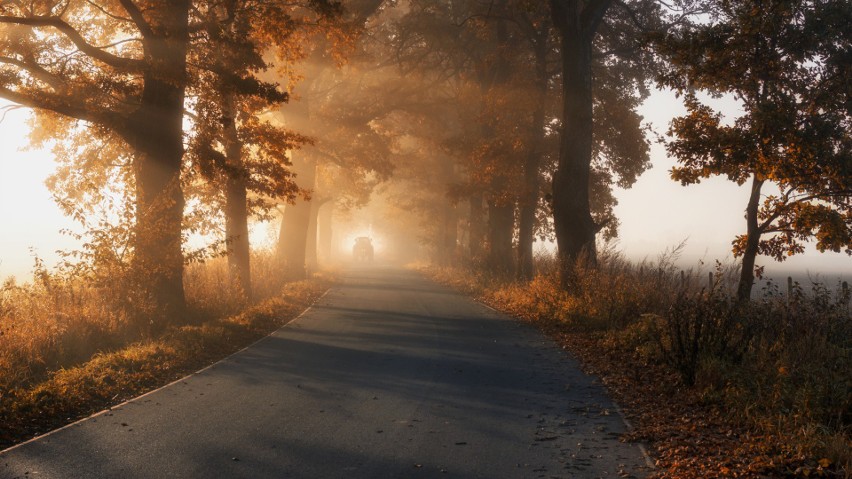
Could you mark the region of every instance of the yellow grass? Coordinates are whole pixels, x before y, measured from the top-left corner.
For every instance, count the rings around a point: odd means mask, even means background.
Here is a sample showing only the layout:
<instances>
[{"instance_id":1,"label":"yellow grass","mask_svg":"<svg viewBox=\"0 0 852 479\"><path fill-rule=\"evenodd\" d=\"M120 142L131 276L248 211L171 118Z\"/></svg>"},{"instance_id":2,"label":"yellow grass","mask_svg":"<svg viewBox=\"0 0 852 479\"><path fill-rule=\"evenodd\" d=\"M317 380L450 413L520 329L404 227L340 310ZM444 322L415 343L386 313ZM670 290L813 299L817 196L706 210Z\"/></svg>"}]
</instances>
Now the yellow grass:
<instances>
[{"instance_id":1,"label":"yellow grass","mask_svg":"<svg viewBox=\"0 0 852 479\"><path fill-rule=\"evenodd\" d=\"M157 387L226 355L273 331L297 315L325 291L333 278L326 273L315 274L311 279L284 284L269 263L273 260L268 254L255 257L256 303L242 308L243 298L234 297L226 279L224 260L190 267L187 272L186 289L190 312L188 318L177 318L162 336L140 340L133 324L120 310L109 308L116 303L95 289L58 277L44 278L23 286L8 281L0 291L0 417L0 448Z\"/></svg>"}]
</instances>

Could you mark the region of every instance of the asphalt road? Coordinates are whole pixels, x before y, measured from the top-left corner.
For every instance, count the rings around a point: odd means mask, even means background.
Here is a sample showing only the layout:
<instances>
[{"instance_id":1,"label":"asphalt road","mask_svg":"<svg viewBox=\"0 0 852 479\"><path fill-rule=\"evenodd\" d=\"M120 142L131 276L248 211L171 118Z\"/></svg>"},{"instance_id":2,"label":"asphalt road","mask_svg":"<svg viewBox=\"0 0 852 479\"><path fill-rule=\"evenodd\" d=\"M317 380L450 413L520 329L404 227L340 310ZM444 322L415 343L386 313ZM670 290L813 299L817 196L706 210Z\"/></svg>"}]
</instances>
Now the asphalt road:
<instances>
[{"instance_id":1,"label":"asphalt road","mask_svg":"<svg viewBox=\"0 0 852 479\"><path fill-rule=\"evenodd\" d=\"M540 333L409 271L387 268L350 269L343 281L298 319L254 345L194 375L88 419L0 453L0 478L167 478L537 478L643 477L649 473L640 447L618 441L626 426L596 380L581 373L574 361Z\"/></svg>"}]
</instances>

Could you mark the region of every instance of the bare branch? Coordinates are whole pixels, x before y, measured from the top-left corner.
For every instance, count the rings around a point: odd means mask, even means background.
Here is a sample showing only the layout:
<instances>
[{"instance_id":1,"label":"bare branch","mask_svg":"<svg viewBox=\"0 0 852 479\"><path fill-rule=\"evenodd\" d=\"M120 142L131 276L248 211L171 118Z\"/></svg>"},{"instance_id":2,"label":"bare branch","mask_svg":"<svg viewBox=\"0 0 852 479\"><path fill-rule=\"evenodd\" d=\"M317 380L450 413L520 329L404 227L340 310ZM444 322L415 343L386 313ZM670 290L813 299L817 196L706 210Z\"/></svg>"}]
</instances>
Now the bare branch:
<instances>
[{"instance_id":1,"label":"bare branch","mask_svg":"<svg viewBox=\"0 0 852 479\"><path fill-rule=\"evenodd\" d=\"M6 116L8 112L19 109L24 108L26 108L21 105L17 105L13 104L14 105L7 105L1 108L0 109L1 111L2 109L2 115L0 115L0 124L4 121Z\"/></svg>"}]
</instances>

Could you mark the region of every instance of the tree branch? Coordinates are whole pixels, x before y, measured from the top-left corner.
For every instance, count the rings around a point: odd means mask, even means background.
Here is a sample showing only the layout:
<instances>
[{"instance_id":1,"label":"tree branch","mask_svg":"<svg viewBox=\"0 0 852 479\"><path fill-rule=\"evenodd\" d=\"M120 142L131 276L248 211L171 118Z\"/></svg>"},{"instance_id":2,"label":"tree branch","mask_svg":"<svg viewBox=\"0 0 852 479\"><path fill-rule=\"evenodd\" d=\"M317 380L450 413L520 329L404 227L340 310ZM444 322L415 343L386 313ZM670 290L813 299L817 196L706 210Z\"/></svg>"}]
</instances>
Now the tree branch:
<instances>
[{"instance_id":1,"label":"tree branch","mask_svg":"<svg viewBox=\"0 0 852 479\"><path fill-rule=\"evenodd\" d=\"M14 24L28 26L36 28L43 27L51 27L60 31L81 51L92 58L115 68L126 70L139 71L144 67L144 61L121 57L105 51L87 42L77 30L59 17L50 17L38 16L30 17L0 16L0 24Z\"/></svg>"},{"instance_id":2,"label":"tree branch","mask_svg":"<svg viewBox=\"0 0 852 479\"><path fill-rule=\"evenodd\" d=\"M57 90L64 89L66 85L63 80L37 64L23 61L15 58L10 57L0 56L0 63L16 66L30 73L37 79L49 85Z\"/></svg>"},{"instance_id":3,"label":"tree branch","mask_svg":"<svg viewBox=\"0 0 852 479\"><path fill-rule=\"evenodd\" d=\"M73 103L68 101L74 95L56 95L41 93L37 95L21 93L0 85L0 97L28 108L48 110L67 116L89 122L102 125L108 125L114 129L118 128L125 122L122 116L108 109L95 109L87 108L83 102Z\"/></svg>"},{"instance_id":4,"label":"tree branch","mask_svg":"<svg viewBox=\"0 0 852 479\"><path fill-rule=\"evenodd\" d=\"M583 33L586 38L591 38L596 33L599 26L603 20L607 11L612 4L612 0L592 0L583 10L581 14L580 22Z\"/></svg>"},{"instance_id":5,"label":"tree branch","mask_svg":"<svg viewBox=\"0 0 852 479\"><path fill-rule=\"evenodd\" d=\"M639 18L637 12L622 0L615 0L615 4L623 9L628 15L631 21L636 28L643 33L649 33L652 29L647 27Z\"/></svg>"},{"instance_id":6,"label":"tree branch","mask_svg":"<svg viewBox=\"0 0 852 479\"><path fill-rule=\"evenodd\" d=\"M110 12L104 7L91 0L86 0L86 4L87 3L101 12L105 15L115 20L123 22L132 22L132 19L124 17L114 14ZM56 15L61 16L62 15Z\"/></svg>"},{"instance_id":7,"label":"tree branch","mask_svg":"<svg viewBox=\"0 0 852 479\"><path fill-rule=\"evenodd\" d=\"M128 14L135 24L144 38L149 38L154 35L149 23L145 19L141 11L135 3L131 0L118 0L124 9Z\"/></svg>"}]
</instances>

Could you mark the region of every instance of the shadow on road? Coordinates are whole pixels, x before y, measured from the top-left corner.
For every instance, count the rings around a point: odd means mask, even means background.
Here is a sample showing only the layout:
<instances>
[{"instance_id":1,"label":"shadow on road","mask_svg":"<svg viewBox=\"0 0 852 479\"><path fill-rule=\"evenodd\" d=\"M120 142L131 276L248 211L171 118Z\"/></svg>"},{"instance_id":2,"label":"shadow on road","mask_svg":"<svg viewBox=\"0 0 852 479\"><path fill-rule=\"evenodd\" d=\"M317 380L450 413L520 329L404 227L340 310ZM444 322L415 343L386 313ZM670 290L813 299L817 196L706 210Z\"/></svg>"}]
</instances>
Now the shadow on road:
<instances>
[{"instance_id":1,"label":"shadow on road","mask_svg":"<svg viewBox=\"0 0 852 479\"><path fill-rule=\"evenodd\" d=\"M0 456L0 477L11 477L38 470L38 477L342 477L352 478L419 477L463 478L643 476L644 458L637 447L617 441L625 427L596 379L586 376L555 344L526 325L511 320L408 271L374 267L349 270L341 283L298 320L251 347L200 373L101 416Z\"/></svg>"}]
</instances>

